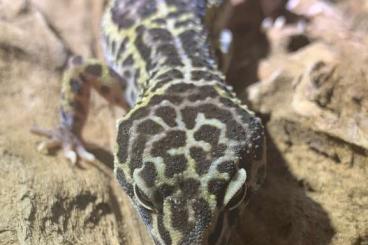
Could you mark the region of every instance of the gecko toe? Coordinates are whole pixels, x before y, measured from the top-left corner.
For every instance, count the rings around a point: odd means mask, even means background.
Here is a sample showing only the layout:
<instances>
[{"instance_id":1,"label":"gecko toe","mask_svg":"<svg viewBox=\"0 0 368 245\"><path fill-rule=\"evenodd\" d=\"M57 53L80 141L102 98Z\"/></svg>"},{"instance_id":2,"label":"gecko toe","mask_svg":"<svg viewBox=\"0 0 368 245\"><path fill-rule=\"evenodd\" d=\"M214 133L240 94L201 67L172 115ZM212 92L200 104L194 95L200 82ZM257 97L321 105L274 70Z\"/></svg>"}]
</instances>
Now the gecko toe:
<instances>
[{"instance_id":1,"label":"gecko toe","mask_svg":"<svg viewBox=\"0 0 368 245\"><path fill-rule=\"evenodd\" d=\"M91 162L95 161L95 156L91 153L86 150L83 145L80 145L76 148L78 156L83 159L87 161Z\"/></svg>"},{"instance_id":2,"label":"gecko toe","mask_svg":"<svg viewBox=\"0 0 368 245\"><path fill-rule=\"evenodd\" d=\"M95 161L95 156L91 153L86 150L84 146L83 141L80 136L77 135L65 128L61 127L54 129L45 129L37 127L32 127L31 132L37 135L48 138L48 140L42 142L37 146L37 150L45 154L50 154L50 152L59 148L62 148L64 155L71 163L75 165L78 161L80 159L90 162Z\"/></svg>"},{"instance_id":3,"label":"gecko toe","mask_svg":"<svg viewBox=\"0 0 368 245\"><path fill-rule=\"evenodd\" d=\"M49 154L50 152L51 151L60 148L61 144L61 142L60 141L55 139L50 139L52 140L44 141L38 144L37 149L40 152L44 154Z\"/></svg>"},{"instance_id":4,"label":"gecko toe","mask_svg":"<svg viewBox=\"0 0 368 245\"><path fill-rule=\"evenodd\" d=\"M64 156L74 165L76 165L78 159L77 156L76 152L72 150L68 150L64 149Z\"/></svg>"}]
</instances>

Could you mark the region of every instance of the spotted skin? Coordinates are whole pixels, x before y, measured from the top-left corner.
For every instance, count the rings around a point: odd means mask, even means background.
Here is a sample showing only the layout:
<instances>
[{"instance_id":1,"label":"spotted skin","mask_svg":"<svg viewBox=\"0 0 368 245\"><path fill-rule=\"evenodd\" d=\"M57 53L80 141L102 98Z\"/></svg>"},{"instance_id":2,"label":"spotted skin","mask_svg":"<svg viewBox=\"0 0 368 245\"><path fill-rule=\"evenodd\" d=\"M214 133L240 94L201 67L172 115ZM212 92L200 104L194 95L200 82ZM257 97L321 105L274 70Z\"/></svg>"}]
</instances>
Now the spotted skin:
<instances>
[{"instance_id":1,"label":"spotted skin","mask_svg":"<svg viewBox=\"0 0 368 245\"><path fill-rule=\"evenodd\" d=\"M118 121L115 151L115 175L120 184L131 199L156 244L219 244L226 244L230 236L230 231L250 197L262 184L266 171L264 131L261 121L237 99L225 79L217 64L203 23L206 11L220 6L222 1L216 0L112 0L106 10L102 24L104 49L109 66L96 61L73 58L70 67L64 76L61 104L61 128L69 132L70 138L56 137L57 133L47 135L64 146L66 141L72 151L74 147L81 158L77 147L83 147L81 132L87 118L90 88L95 89L112 104L131 109Z\"/></svg>"},{"instance_id":2,"label":"spotted skin","mask_svg":"<svg viewBox=\"0 0 368 245\"><path fill-rule=\"evenodd\" d=\"M60 117L61 115L61 124L66 128L70 128L71 131L78 136L80 136L88 115L90 95L91 88L93 88L110 103L124 108L128 108L128 105L121 95L121 91L125 90L127 85L125 81L111 68L98 62L100 61L89 59L91 60L84 61L82 57L77 56L72 58L69 63L69 68L64 74L62 84Z\"/></svg>"},{"instance_id":3,"label":"spotted skin","mask_svg":"<svg viewBox=\"0 0 368 245\"><path fill-rule=\"evenodd\" d=\"M227 223L232 222L223 203L224 196L228 185L240 167L245 169L248 177L246 183L249 193L258 189L263 180L265 174L263 129L258 118L242 107L234 97L224 97L224 94L232 94L221 86L182 82L172 85L167 85L160 95L156 92L143 106L137 105L135 110L131 112L119 122L115 168L116 175L120 183L135 203L139 206L139 202L134 194L134 188L139 188L152 202L157 212L152 212L145 209L138 209L143 217L148 217L146 224L159 244L207 244L212 230L216 229L217 217L223 217ZM163 109L167 113L159 113Z\"/></svg>"}]
</instances>

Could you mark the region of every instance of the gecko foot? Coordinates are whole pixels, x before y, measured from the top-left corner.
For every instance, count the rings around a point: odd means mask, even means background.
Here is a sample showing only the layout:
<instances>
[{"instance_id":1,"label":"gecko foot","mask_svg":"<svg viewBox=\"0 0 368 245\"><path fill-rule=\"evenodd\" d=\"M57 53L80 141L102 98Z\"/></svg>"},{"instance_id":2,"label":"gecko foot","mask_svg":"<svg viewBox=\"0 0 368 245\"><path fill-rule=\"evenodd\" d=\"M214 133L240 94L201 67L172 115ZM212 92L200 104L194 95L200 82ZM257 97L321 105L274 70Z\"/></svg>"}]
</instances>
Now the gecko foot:
<instances>
[{"instance_id":1,"label":"gecko foot","mask_svg":"<svg viewBox=\"0 0 368 245\"><path fill-rule=\"evenodd\" d=\"M62 127L57 128L52 130L39 128L34 126L31 130L32 133L48 138L48 140L40 143L37 148L40 152L48 154L51 150L61 148L63 149L64 155L72 164L76 164L79 158L91 162L95 160L95 156L91 153L86 150L84 146L83 141L77 136L69 130Z\"/></svg>"}]
</instances>

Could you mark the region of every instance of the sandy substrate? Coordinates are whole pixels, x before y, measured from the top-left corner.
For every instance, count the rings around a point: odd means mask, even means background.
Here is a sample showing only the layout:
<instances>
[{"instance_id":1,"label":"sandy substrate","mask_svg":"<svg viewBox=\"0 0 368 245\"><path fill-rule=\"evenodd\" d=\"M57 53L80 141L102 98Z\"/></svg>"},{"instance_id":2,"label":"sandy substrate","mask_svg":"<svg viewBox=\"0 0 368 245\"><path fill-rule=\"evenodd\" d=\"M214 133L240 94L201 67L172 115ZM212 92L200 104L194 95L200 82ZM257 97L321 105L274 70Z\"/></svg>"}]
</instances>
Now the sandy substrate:
<instances>
[{"instance_id":1,"label":"sandy substrate","mask_svg":"<svg viewBox=\"0 0 368 245\"><path fill-rule=\"evenodd\" d=\"M261 116L266 126L268 137L268 177L264 186L251 201L245 214L240 221L230 244L292 244L307 245L321 244L351 245L368 244L368 5L365 0L337 1L326 2L303 0L290 13L284 12L290 22L305 20L303 24L289 24L283 28L272 27L259 32L262 15L257 2L249 0L243 5L238 5L227 26L234 31L234 57L227 76L242 98ZM126 196L116 182L112 174L113 163L111 151L115 135L115 120L125 112L109 107L98 95L93 94L91 111L85 136L98 159L95 163L84 163L78 168L71 166L59 152L49 157L34 150L41 139L28 132L33 125L51 127L56 124L61 75L70 54L81 54L86 57L102 57L98 42L98 26L104 0L59 1L41 0L5 0L0 3L0 244L151 244L145 229L137 218ZM275 8L267 11L270 16L283 11Z\"/></svg>"}]
</instances>

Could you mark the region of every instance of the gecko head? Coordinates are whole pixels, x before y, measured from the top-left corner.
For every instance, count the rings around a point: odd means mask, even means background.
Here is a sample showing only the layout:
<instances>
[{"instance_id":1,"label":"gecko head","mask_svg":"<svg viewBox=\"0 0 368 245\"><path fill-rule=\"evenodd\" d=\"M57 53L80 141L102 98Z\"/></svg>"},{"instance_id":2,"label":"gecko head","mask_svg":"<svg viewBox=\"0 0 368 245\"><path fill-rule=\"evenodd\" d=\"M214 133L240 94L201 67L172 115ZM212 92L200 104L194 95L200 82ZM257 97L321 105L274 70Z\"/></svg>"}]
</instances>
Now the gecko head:
<instances>
[{"instance_id":1,"label":"gecko head","mask_svg":"<svg viewBox=\"0 0 368 245\"><path fill-rule=\"evenodd\" d=\"M154 95L148 100L141 102L119 122L115 162L115 173L118 180L131 199L156 244L160 245L175 244L179 245L226 244L231 230L250 195L263 181L265 170L263 129L260 120L233 98L231 94L226 95L221 89L216 90L213 86L198 86L185 84L167 90L160 94Z\"/></svg>"},{"instance_id":2,"label":"gecko head","mask_svg":"<svg viewBox=\"0 0 368 245\"><path fill-rule=\"evenodd\" d=\"M139 213L151 234L153 239L157 245L177 244L178 245L227 244L233 226L241 210L245 205L248 198L247 178L245 169L239 169L228 181L221 179L215 178L203 184L198 179L186 178L181 175L176 176L173 185L166 184L155 186L147 186L143 182L138 172L134 178L136 181L133 187L134 195L132 199Z\"/></svg>"}]
</instances>

